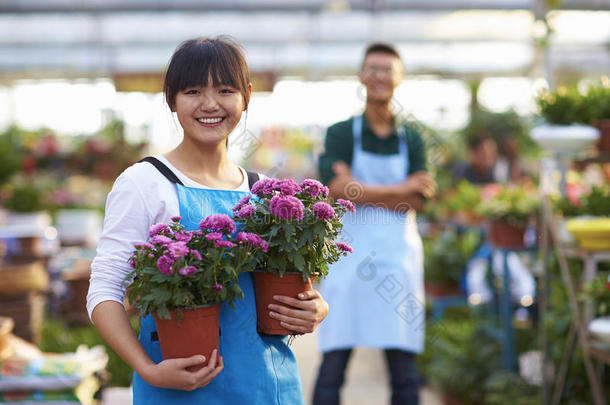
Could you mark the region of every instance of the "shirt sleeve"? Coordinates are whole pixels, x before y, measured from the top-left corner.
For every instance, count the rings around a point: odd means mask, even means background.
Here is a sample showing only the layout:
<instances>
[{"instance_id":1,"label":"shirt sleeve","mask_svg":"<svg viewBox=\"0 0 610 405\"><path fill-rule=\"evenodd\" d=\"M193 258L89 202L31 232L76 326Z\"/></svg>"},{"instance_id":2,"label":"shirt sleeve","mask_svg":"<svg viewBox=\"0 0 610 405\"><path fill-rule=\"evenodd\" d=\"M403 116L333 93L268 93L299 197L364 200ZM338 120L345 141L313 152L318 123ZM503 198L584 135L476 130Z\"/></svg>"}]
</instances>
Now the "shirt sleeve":
<instances>
[{"instance_id":1,"label":"shirt sleeve","mask_svg":"<svg viewBox=\"0 0 610 405\"><path fill-rule=\"evenodd\" d=\"M318 168L321 181L326 184L330 183L335 176L332 167L335 162L342 161L351 166L353 150L353 138L350 125L347 125L352 121L347 121L332 126L327 129L325 141L325 149L318 162Z\"/></svg>"},{"instance_id":2,"label":"shirt sleeve","mask_svg":"<svg viewBox=\"0 0 610 405\"><path fill-rule=\"evenodd\" d=\"M408 147L409 159L409 174L411 174L420 171L427 171L426 162L426 151L424 142L419 132L414 128L406 126L406 134Z\"/></svg>"},{"instance_id":3,"label":"shirt sleeve","mask_svg":"<svg viewBox=\"0 0 610 405\"><path fill-rule=\"evenodd\" d=\"M148 234L148 230L154 218L142 194L135 181L124 173L115 182L112 189L107 197L103 230L98 245L97 254L92 263L89 289L87 297L87 310L90 318L95 307L100 303L108 300L123 303L127 283L125 279L132 269L128 263L134 249L134 243L146 241Z\"/></svg>"}]
</instances>

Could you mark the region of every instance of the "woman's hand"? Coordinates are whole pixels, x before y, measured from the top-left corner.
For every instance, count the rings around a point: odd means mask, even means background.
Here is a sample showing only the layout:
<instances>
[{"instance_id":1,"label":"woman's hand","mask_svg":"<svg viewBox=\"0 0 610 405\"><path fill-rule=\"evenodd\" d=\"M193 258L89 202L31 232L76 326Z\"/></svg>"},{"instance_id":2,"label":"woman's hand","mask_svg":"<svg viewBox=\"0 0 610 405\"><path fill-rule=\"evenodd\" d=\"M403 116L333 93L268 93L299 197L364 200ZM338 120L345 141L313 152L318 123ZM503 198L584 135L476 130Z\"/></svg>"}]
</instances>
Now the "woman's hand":
<instances>
[{"instance_id":1,"label":"woman's hand","mask_svg":"<svg viewBox=\"0 0 610 405\"><path fill-rule=\"evenodd\" d=\"M153 364L147 367L141 374L144 379L151 385L163 388L167 388L190 391L203 387L210 383L224 368L222 356L218 356L216 348L212 353L209 363L204 367L196 371L189 371L189 369L203 364L205 360L204 355L195 355L188 358L174 359L165 360L157 364Z\"/></svg>"},{"instance_id":2,"label":"woman's hand","mask_svg":"<svg viewBox=\"0 0 610 405\"><path fill-rule=\"evenodd\" d=\"M317 326L326 316L329 310L328 304L317 290L303 292L298 295L298 299L285 296L274 296L273 299L285 305L269 304L270 314L271 317L280 321L282 326L295 332L301 334L313 332Z\"/></svg>"}]
</instances>

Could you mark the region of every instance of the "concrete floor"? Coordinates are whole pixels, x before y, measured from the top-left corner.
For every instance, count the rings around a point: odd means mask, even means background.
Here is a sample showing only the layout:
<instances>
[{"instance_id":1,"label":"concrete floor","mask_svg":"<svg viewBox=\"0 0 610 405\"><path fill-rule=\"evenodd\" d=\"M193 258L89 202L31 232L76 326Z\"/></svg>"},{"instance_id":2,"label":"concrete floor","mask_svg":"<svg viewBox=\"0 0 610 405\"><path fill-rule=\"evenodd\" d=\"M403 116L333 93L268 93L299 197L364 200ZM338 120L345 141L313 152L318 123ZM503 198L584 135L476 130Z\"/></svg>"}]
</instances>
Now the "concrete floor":
<instances>
[{"instance_id":1,"label":"concrete floor","mask_svg":"<svg viewBox=\"0 0 610 405\"><path fill-rule=\"evenodd\" d=\"M342 392L342 405L383 405L388 404L390 395L384 361L380 350L370 349L356 349L349 363L346 378L346 383ZM297 337L292 344L292 348L298 361L303 387L306 404L311 404L311 396L321 356L317 348L317 340L314 334ZM131 404L131 388L109 388L104 391L103 405L126 405ZM424 388L420 393L420 405L442 405L442 401L436 393Z\"/></svg>"}]
</instances>

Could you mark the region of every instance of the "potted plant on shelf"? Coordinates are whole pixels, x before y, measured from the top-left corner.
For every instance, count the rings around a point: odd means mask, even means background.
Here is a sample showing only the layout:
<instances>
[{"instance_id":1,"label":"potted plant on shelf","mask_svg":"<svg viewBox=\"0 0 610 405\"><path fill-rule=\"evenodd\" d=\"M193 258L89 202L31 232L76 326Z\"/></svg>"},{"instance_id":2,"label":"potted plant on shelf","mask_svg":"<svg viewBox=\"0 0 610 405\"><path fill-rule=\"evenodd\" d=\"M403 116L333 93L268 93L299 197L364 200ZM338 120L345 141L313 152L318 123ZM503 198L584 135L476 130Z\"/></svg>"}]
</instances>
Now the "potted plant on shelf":
<instances>
[{"instance_id":1,"label":"potted plant on shelf","mask_svg":"<svg viewBox=\"0 0 610 405\"><path fill-rule=\"evenodd\" d=\"M595 308L595 312L598 317L590 322L588 328L590 333L596 338L610 345L610 278L606 275L600 275L584 286L580 298L585 301L590 300L594 303Z\"/></svg>"},{"instance_id":2,"label":"potted plant on shelf","mask_svg":"<svg viewBox=\"0 0 610 405\"><path fill-rule=\"evenodd\" d=\"M540 200L533 185L512 185L504 186L493 184L484 188L482 192L483 198L481 202L477 207L477 212L489 221L488 237L492 245L501 248L512 249L525 247L524 236L531 219L537 212L540 205Z\"/></svg>"},{"instance_id":3,"label":"potted plant on shelf","mask_svg":"<svg viewBox=\"0 0 610 405\"><path fill-rule=\"evenodd\" d=\"M600 132L598 147L599 151L607 154L610 153L610 81L606 78L600 84L590 87L585 96L587 106L588 116L586 122L598 128Z\"/></svg>"},{"instance_id":4,"label":"potted plant on shelf","mask_svg":"<svg viewBox=\"0 0 610 405\"><path fill-rule=\"evenodd\" d=\"M256 253L266 250L267 244L258 235L241 232L234 238L230 235L236 231L235 222L226 215L219 214L210 216L202 220L198 231L185 231L179 222L181 217L174 217L171 224L154 224L149 231L150 241L136 244L134 253L130 260L133 270L126 279L134 279L129 286L128 298L130 303L140 309L141 317L153 313L157 326L163 359L188 357L195 354L204 354L208 360L213 350L218 347L220 302L226 300L233 308L233 302L243 297L243 293L237 282L240 272L252 270L251 259Z\"/></svg>"},{"instance_id":5,"label":"potted plant on shelf","mask_svg":"<svg viewBox=\"0 0 610 405\"><path fill-rule=\"evenodd\" d=\"M546 124L534 128L531 134L533 139L543 148L560 157L566 158L576 155L594 143L599 138L599 130L589 125L591 114L589 110L590 103L580 94L576 88L567 88L563 87L554 92L548 91L541 92L536 101L541 115Z\"/></svg>"},{"instance_id":6,"label":"potted plant on shelf","mask_svg":"<svg viewBox=\"0 0 610 405\"><path fill-rule=\"evenodd\" d=\"M311 282L327 275L329 265L353 250L347 243L337 241L342 227L340 219L348 211L356 211L350 202L342 199L332 202L328 199L329 190L318 181L307 179L298 184L292 180L263 179L253 185L252 190L256 197L247 197L234 207L235 221L243 224L243 230L259 235L269 243L267 253L260 252L256 255L257 267L253 274L257 311L258 330L264 334L287 335L292 333L281 326L280 322L268 316L267 306L272 303L274 294L297 297L298 293L312 289Z\"/></svg>"}]
</instances>

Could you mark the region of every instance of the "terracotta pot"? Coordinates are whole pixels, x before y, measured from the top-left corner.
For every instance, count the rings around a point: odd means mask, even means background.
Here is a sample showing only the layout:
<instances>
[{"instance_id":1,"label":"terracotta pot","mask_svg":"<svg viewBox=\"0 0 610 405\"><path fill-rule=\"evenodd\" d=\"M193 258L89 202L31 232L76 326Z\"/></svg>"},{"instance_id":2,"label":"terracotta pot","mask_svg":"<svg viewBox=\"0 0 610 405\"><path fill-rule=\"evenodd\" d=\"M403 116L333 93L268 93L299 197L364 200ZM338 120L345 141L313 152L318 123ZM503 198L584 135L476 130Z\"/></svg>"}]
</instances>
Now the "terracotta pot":
<instances>
[{"instance_id":1,"label":"terracotta pot","mask_svg":"<svg viewBox=\"0 0 610 405\"><path fill-rule=\"evenodd\" d=\"M489 232L489 240L494 247L509 249L516 249L524 247L524 236L526 229L525 227L521 228L505 222L497 222L495 221L490 223Z\"/></svg>"},{"instance_id":2,"label":"terracotta pot","mask_svg":"<svg viewBox=\"0 0 610 405\"><path fill-rule=\"evenodd\" d=\"M296 333L283 327L282 327L279 321L270 317L269 316L268 304L280 304L272 298L275 295L280 295L297 298L299 293L312 290L313 277L309 282L304 282L302 274L298 272L291 272L285 273L281 278L279 274L270 273L259 271L254 271L253 276L257 315L257 323L258 331L263 334L274 335L291 335Z\"/></svg>"},{"instance_id":3,"label":"terracotta pot","mask_svg":"<svg viewBox=\"0 0 610 405\"><path fill-rule=\"evenodd\" d=\"M606 119L598 122L597 126L600 131L600 135L598 143L598 150L606 154L610 154L610 119Z\"/></svg>"},{"instance_id":4,"label":"terracotta pot","mask_svg":"<svg viewBox=\"0 0 610 405\"><path fill-rule=\"evenodd\" d=\"M462 295L459 285L455 284L440 284L425 282L425 290L426 296L437 298L452 296L458 296Z\"/></svg>"},{"instance_id":5,"label":"terracotta pot","mask_svg":"<svg viewBox=\"0 0 610 405\"><path fill-rule=\"evenodd\" d=\"M446 405L463 405L462 401L456 398L451 394L444 392L442 393L443 403Z\"/></svg>"},{"instance_id":6,"label":"terracotta pot","mask_svg":"<svg viewBox=\"0 0 610 405\"><path fill-rule=\"evenodd\" d=\"M208 362L214 349L218 349L219 336L220 332L219 321L220 304L206 305L195 308L182 310L182 319L177 321L178 311L170 311L171 315L171 319L163 319L158 317L156 312L153 314L156 324L163 359L184 358L199 354L204 355L207 360L203 364L189 368L192 372L204 367Z\"/></svg>"}]
</instances>

